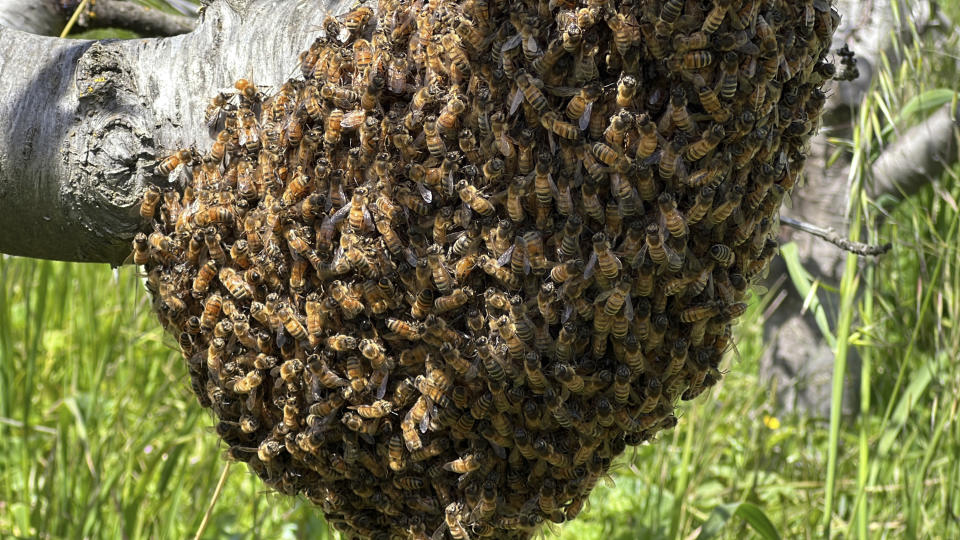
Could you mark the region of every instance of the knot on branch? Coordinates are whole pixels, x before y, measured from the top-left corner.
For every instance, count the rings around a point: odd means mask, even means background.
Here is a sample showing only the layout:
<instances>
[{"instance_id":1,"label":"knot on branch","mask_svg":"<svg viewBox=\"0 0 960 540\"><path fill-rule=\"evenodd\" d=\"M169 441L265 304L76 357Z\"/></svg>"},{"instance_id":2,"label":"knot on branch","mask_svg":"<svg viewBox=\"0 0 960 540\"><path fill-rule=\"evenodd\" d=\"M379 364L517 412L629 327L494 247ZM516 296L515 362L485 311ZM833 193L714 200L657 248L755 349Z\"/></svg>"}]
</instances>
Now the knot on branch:
<instances>
[{"instance_id":1,"label":"knot on branch","mask_svg":"<svg viewBox=\"0 0 960 540\"><path fill-rule=\"evenodd\" d=\"M95 224L97 235L106 238L128 238L135 232L131 226L137 219L130 219L136 212L135 207L141 186L152 171L156 149L152 133L151 118L144 117L137 84L131 75L131 66L126 55L116 42L95 42L82 54L77 65L75 80L78 96L76 116L87 119L78 124L78 131L72 134L68 157L75 165L69 168L73 173L62 191L77 222Z\"/></svg>"}]
</instances>

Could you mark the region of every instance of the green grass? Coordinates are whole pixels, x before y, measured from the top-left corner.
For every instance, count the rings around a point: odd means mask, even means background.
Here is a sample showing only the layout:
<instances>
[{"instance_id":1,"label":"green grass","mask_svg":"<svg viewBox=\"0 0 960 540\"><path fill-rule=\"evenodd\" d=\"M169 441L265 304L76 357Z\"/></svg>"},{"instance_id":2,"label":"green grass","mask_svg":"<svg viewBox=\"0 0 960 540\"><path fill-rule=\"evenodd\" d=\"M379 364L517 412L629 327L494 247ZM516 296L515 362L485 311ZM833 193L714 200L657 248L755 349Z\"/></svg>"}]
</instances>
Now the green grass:
<instances>
[{"instance_id":1,"label":"green grass","mask_svg":"<svg viewBox=\"0 0 960 540\"><path fill-rule=\"evenodd\" d=\"M835 142L853 158L850 221L864 224L862 241L894 243L893 251L876 261L849 258L839 292L819 290L822 306L841 306L826 319L838 322L829 332L836 337L838 374L851 348L856 347L862 362L861 410L856 418L839 415L842 385L834 384L835 413L827 421L782 412L776 408L776 389L759 383L763 308L776 291L755 299L739 328L739 350L724 361L729 373L711 392L683 409L680 425L654 444L631 449L616 464L610 479L596 489L587 510L575 521L547 533L548 537L587 539L772 537L764 517L782 538L960 538L960 364L960 168L954 167L939 183L889 211L880 230L873 226L881 210L863 194L869 166L884 146L926 115L920 98L956 77L956 59L935 51L958 50L956 36L951 43L897 48L900 60L886 62L864 106L851 140ZM181 359L152 317L142 285L133 270L0 257L0 538L191 538L199 528L225 466L210 416L195 404ZM211 514L203 538L333 538L320 513L302 499L293 500L272 494L242 466L232 466Z\"/></svg>"},{"instance_id":2,"label":"green grass","mask_svg":"<svg viewBox=\"0 0 960 540\"><path fill-rule=\"evenodd\" d=\"M191 538L199 526L224 465L210 416L196 405L178 355L153 320L143 288L131 267L114 274L108 267L0 257L0 536L66 538ZM609 484L600 484L581 518L558 529L560 538L690 538L718 505L747 501L763 511L783 538L820 538L830 424L777 411L774 390L757 381L762 301L756 301L740 327L739 357L732 353L726 360L730 373L708 396L685 408L679 427L654 444L633 449L616 465ZM876 322L857 328L860 341L870 342L878 368L872 379L876 398L861 424L849 419L840 425L833 524L836 532L850 526L858 493L858 437L863 426L873 469L865 491L867 536L947 538L958 535L960 470L952 456L960 455L960 433L955 422L960 375L955 359L960 338L953 315L960 307L955 264L942 264L938 282L923 285L942 294L941 303L918 321L912 302L920 302L907 277L916 254L897 252L876 269L899 279L883 280L875 292ZM303 500L290 500L270 493L242 466L234 466L212 513L205 538L314 538L329 534L321 515ZM944 331L938 336L919 331L903 385L917 392L905 406L895 405L884 429L884 396L890 396L904 344L914 328L933 328L938 320ZM733 517L720 537L735 538L753 530L740 517ZM956 211L925 196L935 207L937 223L951 213L953 223L960 223ZM931 273L939 253L924 250ZM906 235L909 218L895 228Z\"/></svg>"}]
</instances>

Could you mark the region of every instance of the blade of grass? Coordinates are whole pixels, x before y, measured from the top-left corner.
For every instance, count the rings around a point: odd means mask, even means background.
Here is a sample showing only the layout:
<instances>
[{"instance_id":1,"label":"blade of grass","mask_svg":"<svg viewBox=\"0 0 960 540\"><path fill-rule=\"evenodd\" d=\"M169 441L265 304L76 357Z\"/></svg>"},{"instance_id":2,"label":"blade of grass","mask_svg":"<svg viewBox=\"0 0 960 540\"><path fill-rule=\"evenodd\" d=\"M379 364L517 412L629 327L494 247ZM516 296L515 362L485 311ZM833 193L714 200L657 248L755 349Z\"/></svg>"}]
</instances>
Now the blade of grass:
<instances>
[{"instance_id":1,"label":"blade of grass","mask_svg":"<svg viewBox=\"0 0 960 540\"><path fill-rule=\"evenodd\" d=\"M221 475L209 502L200 525L195 533L194 540L200 540L209 522L209 520L224 485L229 475L229 473L232 462L227 460L224 465Z\"/></svg>"},{"instance_id":2,"label":"blade of grass","mask_svg":"<svg viewBox=\"0 0 960 540\"><path fill-rule=\"evenodd\" d=\"M840 429L840 416L843 404L844 382L846 375L848 344L853 322L853 305L859 288L858 257L850 252L846 257L840 288L840 307L837 325L834 366L831 392L830 419L823 524L826 538L831 538L831 529L833 517ZM862 201L862 172L867 165L860 141L864 134L862 130L869 129L867 120L873 116L869 97L861 108L859 128L854 130L854 151L850 167L851 184L850 205L852 216L848 233L851 241L859 241L863 206Z\"/></svg>"}]
</instances>

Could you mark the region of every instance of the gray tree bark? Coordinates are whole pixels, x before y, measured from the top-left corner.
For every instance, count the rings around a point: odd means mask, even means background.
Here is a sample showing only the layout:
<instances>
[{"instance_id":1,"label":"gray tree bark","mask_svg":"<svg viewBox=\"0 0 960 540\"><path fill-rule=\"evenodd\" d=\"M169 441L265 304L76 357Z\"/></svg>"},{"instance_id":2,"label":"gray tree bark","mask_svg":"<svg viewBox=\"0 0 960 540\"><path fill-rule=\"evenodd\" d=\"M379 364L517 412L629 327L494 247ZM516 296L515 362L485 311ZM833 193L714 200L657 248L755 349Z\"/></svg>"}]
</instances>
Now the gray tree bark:
<instances>
[{"instance_id":1,"label":"gray tree bark","mask_svg":"<svg viewBox=\"0 0 960 540\"><path fill-rule=\"evenodd\" d=\"M51 38L3 27L0 33L0 157L0 253L60 260L121 263L129 253L129 242L139 225L136 203L147 182L166 182L154 174L155 163L174 149L195 146L204 150L211 143L202 117L208 99L240 77L252 78L258 86L274 87L298 72L296 56L312 42L325 13L338 14L350 8L349 1L224 0L209 7L195 32L168 38L97 42ZM17 22L8 15L1 20Z\"/></svg>"}]
</instances>

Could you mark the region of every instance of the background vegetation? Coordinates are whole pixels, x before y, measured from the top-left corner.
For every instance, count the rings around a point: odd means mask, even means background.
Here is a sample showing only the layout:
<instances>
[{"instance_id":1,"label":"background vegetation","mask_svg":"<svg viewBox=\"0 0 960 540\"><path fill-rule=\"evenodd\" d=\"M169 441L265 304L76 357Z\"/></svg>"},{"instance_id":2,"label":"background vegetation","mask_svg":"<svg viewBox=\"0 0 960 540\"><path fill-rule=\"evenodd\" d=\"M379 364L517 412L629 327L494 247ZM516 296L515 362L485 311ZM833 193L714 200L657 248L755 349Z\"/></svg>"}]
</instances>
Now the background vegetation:
<instances>
[{"instance_id":1,"label":"background vegetation","mask_svg":"<svg viewBox=\"0 0 960 540\"><path fill-rule=\"evenodd\" d=\"M905 129L956 95L939 87L956 80L957 58L927 47L921 40L882 66L873 90L864 100L851 140L833 141L853 164L850 187L852 230L872 242L893 242L893 251L876 261L850 257L843 282L836 289L815 281L805 283L823 306L840 306L831 316L839 361L855 346L863 360L860 414L830 421L783 413L776 406L776 388L760 383L758 369L764 313L776 291L757 291L739 329L739 348L724 360L728 375L709 393L685 408L679 426L654 444L631 449L616 464L610 480L596 488L589 507L576 521L546 532L548 538L698 538L751 536L797 538L960 538L960 374L960 185L957 166L917 196L895 206L868 199L864 192L870 162ZM225 466L210 415L196 406L182 362L170 338L160 333L136 270L0 257L0 536L27 538L191 538L199 528ZM334 538L318 511L303 499L291 500L271 493L243 466L232 466L209 518L205 538Z\"/></svg>"}]
</instances>

